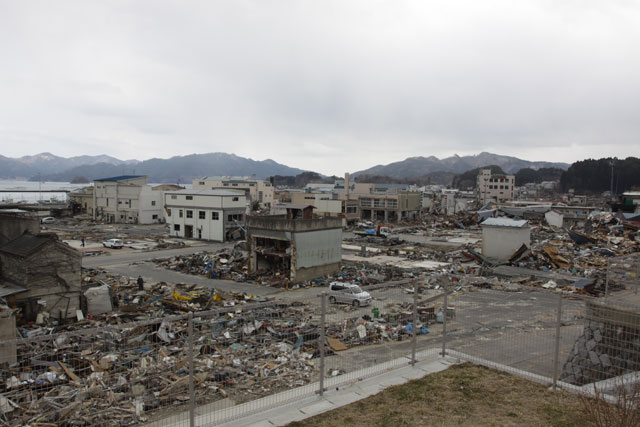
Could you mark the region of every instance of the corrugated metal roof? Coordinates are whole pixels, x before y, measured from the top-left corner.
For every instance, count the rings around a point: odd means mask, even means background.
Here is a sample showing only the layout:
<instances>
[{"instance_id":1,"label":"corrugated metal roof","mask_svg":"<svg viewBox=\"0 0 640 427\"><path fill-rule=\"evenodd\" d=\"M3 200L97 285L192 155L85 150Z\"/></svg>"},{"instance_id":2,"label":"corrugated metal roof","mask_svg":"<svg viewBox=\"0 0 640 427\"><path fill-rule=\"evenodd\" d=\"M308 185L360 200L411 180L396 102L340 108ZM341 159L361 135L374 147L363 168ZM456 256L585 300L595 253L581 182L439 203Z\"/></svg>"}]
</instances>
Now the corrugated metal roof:
<instances>
[{"instance_id":1,"label":"corrugated metal roof","mask_svg":"<svg viewBox=\"0 0 640 427\"><path fill-rule=\"evenodd\" d=\"M27 289L9 282L4 282L0 283L0 298L19 293L26 291L27 291Z\"/></svg>"},{"instance_id":2,"label":"corrugated metal roof","mask_svg":"<svg viewBox=\"0 0 640 427\"><path fill-rule=\"evenodd\" d=\"M516 220L508 218L489 218L484 221L480 225L485 226L510 227L519 228L527 226L528 221L524 220Z\"/></svg>"},{"instance_id":3,"label":"corrugated metal roof","mask_svg":"<svg viewBox=\"0 0 640 427\"><path fill-rule=\"evenodd\" d=\"M145 175L124 175L122 176L110 177L106 178L96 179L93 181L118 181L132 179L145 177Z\"/></svg>"}]
</instances>

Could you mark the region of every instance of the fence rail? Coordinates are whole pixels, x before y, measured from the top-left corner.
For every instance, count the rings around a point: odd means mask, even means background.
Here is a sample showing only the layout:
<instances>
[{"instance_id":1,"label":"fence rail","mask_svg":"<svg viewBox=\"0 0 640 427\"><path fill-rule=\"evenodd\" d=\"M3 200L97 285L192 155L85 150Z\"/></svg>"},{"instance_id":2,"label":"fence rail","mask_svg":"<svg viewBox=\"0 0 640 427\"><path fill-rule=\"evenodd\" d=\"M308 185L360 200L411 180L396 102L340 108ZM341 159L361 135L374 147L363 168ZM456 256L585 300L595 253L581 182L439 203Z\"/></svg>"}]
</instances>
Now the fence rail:
<instances>
[{"instance_id":1,"label":"fence rail","mask_svg":"<svg viewBox=\"0 0 640 427\"><path fill-rule=\"evenodd\" d=\"M640 371L640 307L610 300L564 295L559 291L537 291L524 287L506 291L481 288L461 288L439 276L431 279L365 288L372 296L372 305L334 302L328 294L282 302L250 304L89 329L11 340L0 343L3 367L0 388L0 418L5 425L43 424L124 425L136 424L190 426L215 425L296 400L322 394L327 389L431 357L448 356L501 369L546 384L575 389Z\"/></svg>"}]
</instances>

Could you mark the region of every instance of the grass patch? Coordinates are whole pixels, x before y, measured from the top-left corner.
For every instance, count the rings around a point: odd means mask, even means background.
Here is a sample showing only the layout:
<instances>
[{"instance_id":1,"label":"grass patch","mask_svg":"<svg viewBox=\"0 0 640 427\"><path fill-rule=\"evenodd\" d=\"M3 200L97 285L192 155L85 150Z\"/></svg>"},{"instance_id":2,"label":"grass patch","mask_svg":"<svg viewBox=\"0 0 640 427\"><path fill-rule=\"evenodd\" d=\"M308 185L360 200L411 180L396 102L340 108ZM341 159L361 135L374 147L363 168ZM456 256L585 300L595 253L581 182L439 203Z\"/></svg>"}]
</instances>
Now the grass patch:
<instances>
[{"instance_id":1,"label":"grass patch","mask_svg":"<svg viewBox=\"0 0 640 427\"><path fill-rule=\"evenodd\" d=\"M346 406L288 425L293 427L338 426L361 427L405 427L431 425L440 426L540 426L569 427L590 425L581 407L579 397L563 391L550 391L548 387L501 372L472 364L465 363L402 385L390 387L378 394Z\"/></svg>"}]
</instances>

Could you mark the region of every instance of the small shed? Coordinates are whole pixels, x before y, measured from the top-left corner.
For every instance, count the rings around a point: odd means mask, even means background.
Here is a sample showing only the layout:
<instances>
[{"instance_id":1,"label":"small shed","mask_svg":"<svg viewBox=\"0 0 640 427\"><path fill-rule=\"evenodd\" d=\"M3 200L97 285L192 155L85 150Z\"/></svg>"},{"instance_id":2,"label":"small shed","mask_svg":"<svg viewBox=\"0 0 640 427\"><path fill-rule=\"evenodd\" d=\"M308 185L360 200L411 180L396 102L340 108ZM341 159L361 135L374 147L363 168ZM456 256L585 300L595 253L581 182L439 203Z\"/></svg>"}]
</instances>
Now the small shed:
<instances>
[{"instance_id":1,"label":"small shed","mask_svg":"<svg viewBox=\"0 0 640 427\"><path fill-rule=\"evenodd\" d=\"M527 220L517 220L506 218L489 218L481 223L482 231L482 254L486 257L499 260L507 260L518 250L524 245L530 248L530 228Z\"/></svg>"},{"instance_id":2,"label":"small shed","mask_svg":"<svg viewBox=\"0 0 640 427\"><path fill-rule=\"evenodd\" d=\"M59 240L55 234L40 234L36 235L27 232L8 243L0 246L0 264L2 279L27 290L9 296L10 305L22 308L21 317L26 321L34 321L39 311L47 311L52 319L63 320L76 317L76 310L80 309L81 281L81 266L82 256L80 252Z\"/></svg>"}]
</instances>

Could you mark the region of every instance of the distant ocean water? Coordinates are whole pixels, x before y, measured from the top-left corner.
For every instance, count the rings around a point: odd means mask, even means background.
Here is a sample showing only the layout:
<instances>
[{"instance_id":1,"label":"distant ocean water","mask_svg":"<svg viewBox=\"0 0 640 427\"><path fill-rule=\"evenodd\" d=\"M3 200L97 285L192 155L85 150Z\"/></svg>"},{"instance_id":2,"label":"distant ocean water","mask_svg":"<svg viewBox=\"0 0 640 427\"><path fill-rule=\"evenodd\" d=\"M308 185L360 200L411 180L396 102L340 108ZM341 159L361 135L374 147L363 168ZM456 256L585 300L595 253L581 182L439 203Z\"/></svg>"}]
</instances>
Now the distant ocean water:
<instances>
[{"instance_id":1,"label":"distant ocean water","mask_svg":"<svg viewBox=\"0 0 640 427\"><path fill-rule=\"evenodd\" d=\"M71 191L92 185L92 183L82 184L72 184L68 182L43 182L21 181L14 181L0 180L0 203L35 202L48 200L67 201L67 193L63 192L39 192L45 190L71 190ZM34 190L38 192L21 192L21 190Z\"/></svg>"},{"instance_id":2,"label":"distant ocean water","mask_svg":"<svg viewBox=\"0 0 640 427\"><path fill-rule=\"evenodd\" d=\"M21 181L0 180L0 204L23 202L34 203L40 201L67 201L67 192L38 192L43 190L74 190L93 185L93 183L78 184L74 184L67 182L43 182ZM191 183L181 184L186 189L193 188ZM36 190L37 192L21 192L21 190ZM150 185L160 185L151 183ZM9 192L3 192L9 190Z\"/></svg>"}]
</instances>

